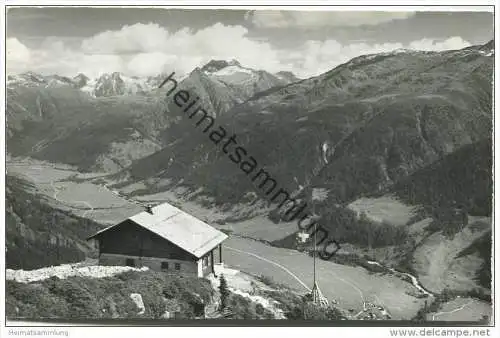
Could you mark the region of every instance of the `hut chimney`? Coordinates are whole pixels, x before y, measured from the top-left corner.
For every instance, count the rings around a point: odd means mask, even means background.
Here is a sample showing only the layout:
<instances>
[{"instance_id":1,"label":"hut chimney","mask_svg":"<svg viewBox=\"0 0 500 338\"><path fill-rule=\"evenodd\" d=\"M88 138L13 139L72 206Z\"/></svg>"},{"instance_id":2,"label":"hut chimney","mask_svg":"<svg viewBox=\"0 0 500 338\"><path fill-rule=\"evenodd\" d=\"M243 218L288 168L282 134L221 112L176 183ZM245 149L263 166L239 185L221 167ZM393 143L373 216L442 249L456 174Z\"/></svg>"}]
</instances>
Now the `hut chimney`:
<instances>
[{"instance_id":1,"label":"hut chimney","mask_svg":"<svg viewBox=\"0 0 500 338\"><path fill-rule=\"evenodd\" d=\"M145 210L146 208L146 212L150 213L148 214L153 214L152 205L148 204L147 206L146 204Z\"/></svg>"}]
</instances>

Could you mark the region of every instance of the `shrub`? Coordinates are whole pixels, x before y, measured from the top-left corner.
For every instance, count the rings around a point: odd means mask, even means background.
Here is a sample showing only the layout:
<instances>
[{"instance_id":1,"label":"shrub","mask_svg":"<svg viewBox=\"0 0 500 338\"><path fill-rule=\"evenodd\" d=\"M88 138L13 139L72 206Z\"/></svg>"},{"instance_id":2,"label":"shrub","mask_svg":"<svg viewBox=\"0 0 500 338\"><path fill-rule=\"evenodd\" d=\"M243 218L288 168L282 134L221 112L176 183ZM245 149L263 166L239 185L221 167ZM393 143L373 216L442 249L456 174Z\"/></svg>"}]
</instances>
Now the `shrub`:
<instances>
[{"instance_id":1,"label":"shrub","mask_svg":"<svg viewBox=\"0 0 500 338\"><path fill-rule=\"evenodd\" d=\"M57 295L66 300L69 309L67 316L71 318L99 318L102 314L98 306L97 300L93 294L80 284L75 283L74 280L69 279L67 280L63 280L58 284L54 285L53 289L51 290L53 294Z\"/></svg>"},{"instance_id":2,"label":"shrub","mask_svg":"<svg viewBox=\"0 0 500 338\"><path fill-rule=\"evenodd\" d=\"M263 283L271 287L277 289L281 289L286 288L288 287L284 284L276 282L273 278L268 276L262 275L256 278L261 281Z\"/></svg>"},{"instance_id":3,"label":"shrub","mask_svg":"<svg viewBox=\"0 0 500 338\"><path fill-rule=\"evenodd\" d=\"M310 302L306 302L304 305L304 309L303 313L304 317L303 319L308 320L327 320L330 318L328 318L326 310L322 308L315 305L314 303Z\"/></svg>"},{"instance_id":4,"label":"shrub","mask_svg":"<svg viewBox=\"0 0 500 338\"><path fill-rule=\"evenodd\" d=\"M230 293L228 287L227 282L224 277L225 276L221 274L220 279L219 291L220 293L220 309L223 310L227 305L227 303L228 297Z\"/></svg>"},{"instance_id":5,"label":"shrub","mask_svg":"<svg viewBox=\"0 0 500 338\"><path fill-rule=\"evenodd\" d=\"M285 315L287 319L304 319L303 308L303 300L298 296L294 293L288 290L281 290L279 291L264 291L263 293L267 296L277 301L278 303L278 307L282 310Z\"/></svg>"},{"instance_id":6,"label":"shrub","mask_svg":"<svg viewBox=\"0 0 500 338\"><path fill-rule=\"evenodd\" d=\"M173 283L170 283L163 288L162 294L168 299L173 299L179 292L179 287Z\"/></svg>"},{"instance_id":7,"label":"shrub","mask_svg":"<svg viewBox=\"0 0 500 338\"><path fill-rule=\"evenodd\" d=\"M257 315L263 315L265 311L265 309L262 304L258 303L255 307L255 311Z\"/></svg>"},{"instance_id":8,"label":"shrub","mask_svg":"<svg viewBox=\"0 0 500 338\"><path fill-rule=\"evenodd\" d=\"M7 307L8 315L15 318L77 318L81 319L92 318L133 318L138 316L137 307L130 297L131 292L141 294L147 312L139 317L144 318L159 318L164 314L166 307L163 295L171 297L170 303L178 304L178 308L184 318L192 318L203 314L204 306L210 299L214 291L209 281L204 279L176 277L157 272L146 272L123 274L117 276L97 279L84 277L73 277L62 280L54 277L35 284L24 284L11 281L7 281L6 285ZM125 280L125 276L129 276L130 280Z\"/></svg>"},{"instance_id":9,"label":"shrub","mask_svg":"<svg viewBox=\"0 0 500 338\"><path fill-rule=\"evenodd\" d=\"M161 297L157 297L159 298L155 298L152 302L147 303L149 304L144 304L149 312L151 318L156 319L161 318L165 312L166 311L166 307L165 302Z\"/></svg>"},{"instance_id":10,"label":"shrub","mask_svg":"<svg viewBox=\"0 0 500 338\"><path fill-rule=\"evenodd\" d=\"M231 312L233 319L243 319L247 320L254 319L260 319L259 315L256 313L255 309L252 305L251 301L245 297L235 294L231 294L229 299L228 306Z\"/></svg>"},{"instance_id":11,"label":"shrub","mask_svg":"<svg viewBox=\"0 0 500 338\"><path fill-rule=\"evenodd\" d=\"M139 278L141 272L130 270L116 275L117 278L123 281L131 280Z\"/></svg>"}]
</instances>

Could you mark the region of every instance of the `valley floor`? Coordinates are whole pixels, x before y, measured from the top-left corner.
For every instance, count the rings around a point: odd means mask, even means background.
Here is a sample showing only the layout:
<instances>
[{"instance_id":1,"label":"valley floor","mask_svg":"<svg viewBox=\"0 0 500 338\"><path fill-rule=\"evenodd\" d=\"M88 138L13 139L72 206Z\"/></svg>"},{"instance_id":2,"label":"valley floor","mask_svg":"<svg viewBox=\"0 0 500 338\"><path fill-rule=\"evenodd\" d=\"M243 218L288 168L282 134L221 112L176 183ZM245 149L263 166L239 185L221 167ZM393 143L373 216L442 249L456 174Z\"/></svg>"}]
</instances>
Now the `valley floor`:
<instances>
[{"instance_id":1,"label":"valley floor","mask_svg":"<svg viewBox=\"0 0 500 338\"><path fill-rule=\"evenodd\" d=\"M295 224L283 224L278 226L262 216L257 216L252 219L227 224L221 227L236 230L224 244L223 259L226 265L256 276L268 276L277 282L286 285L300 293L307 293L312 285L312 258L305 253L271 246L263 242L245 237L262 238L269 234L268 240L272 240L279 236L283 237L295 230ZM78 182L68 178L82 175L68 168L59 168L53 165L29 160L24 160L6 164L9 174L20 175L33 183L37 192L45 196L48 202L59 208L69 210L81 216L87 217L104 224L113 224L142 211L139 205L126 200L105 186L95 184L90 181ZM350 310L352 314L362 312L366 301L381 306L387 310L393 319L411 319L423 305L425 300L414 296L416 289L412 284L391 274L371 273L363 268L342 265L317 259L318 283L323 293L330 301L336 300L341 308ZM216 218L221 218L225 214L198 205L192 202L175 201L175 194L161 197L156 195L153 200L146 197L141 198L147 200L174 202L195 216L211 223ZM437 315L443 319L453 306L452 304Z\"/></svg>"}]
</instances>

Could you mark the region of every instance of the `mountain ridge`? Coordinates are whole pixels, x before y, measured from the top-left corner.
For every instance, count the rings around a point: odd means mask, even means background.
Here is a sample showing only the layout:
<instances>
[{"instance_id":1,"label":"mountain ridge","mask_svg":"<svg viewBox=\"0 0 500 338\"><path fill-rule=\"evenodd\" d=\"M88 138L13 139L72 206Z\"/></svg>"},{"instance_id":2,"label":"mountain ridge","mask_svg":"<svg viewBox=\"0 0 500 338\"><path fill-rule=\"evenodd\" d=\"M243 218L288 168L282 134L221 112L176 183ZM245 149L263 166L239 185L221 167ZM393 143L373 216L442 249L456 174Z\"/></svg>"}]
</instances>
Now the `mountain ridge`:
<instances>
[{"instance_id":1,"label":"mountain ridge","mask_svg":"<svg viewBox=\"0 0 500 338\"><path fill-rule=\"evenodd\" d=\"M121 170L139 158L149 155L165 146L162 134L175 119L164 114L165 106L163 98L167 88L158 89L159 84L169 75L162 73L157 76L144 78L127 77L117 72L103 75L96 79L91 79L81 73L73 78L54 76L42 76L33 72L27 72L17 76L10 76L7 85L7 133L10 152L15 156L32 156L36 158L63 162L78 166L84 170L102 170L110 172ZM215 114L222 114L233 106L244 101L256 91L286 83L265 72L256 71L241 67L238 62L225 62L216 73L204 72L198 67L186 76L177 78L179 85L197 92L208 109ZM234 78L228 73L217 73L229 67L237 67L243 71ZM67 149L68 144L72 144L72 150ZM89 135L94 135L93 140L89 140ZM90 153L87 148L92 148L94 152Z\"/></svg>"},{"instance_id":2,"label":"mountain ridge","mask_svg":"<svg viewBox=\"0 0 500 338\"><path fill-rule=\"evenodd\" d=\"M168 74L162 72L154 76L145 76L141 77L133 76L129 76L119 72L103 73L93 79L82 73L79 73L72 78L65 76L55 75L43 75L32 71L28 71L23 73L12 75L8 75L7 80L8 87L32 87L41 86L50 87L67 86L78 89L94 97L103 97L129 95L146 95L154 93L158 86ZM218 78L216 73L227 68L235 67L243 71L265 74L271 77L278 84L288 83L297 79L293 73L289 72L278 72L279 75L274 75L265 71L244 67L235 59L229 61L223 60L212 60L200 67L196 67L190 74L197 70L199 70L210 77L213 75ZM183 81L186 76L182 77Z\"/></svg>"},{"instance_id":3,"label":"mountain ridge","mask_svg":"<svg viewBox=\"0 0 500 338\"><path fill-rule=\"evenodd\" d=\"M382 55L375 58L358 58L321 75L260 93L230 110L221 117L220 124L228 124L245 139L250 140L250 149L257 144L274 145L274 148L258 149L259 161L272 167L277 158L286 158L280 149L287 147L284 140L294 139L296 145L309 144L309 149L303 153L304 158L300 172L292 173L297 164L282 172L281 180L288 183L289 192L297 189L296 178L301 185L312 179L313 169L325 161L322 147L325 147L330 168L329 172L349 172L341 168L333 169L340 158L350 156L349 148L354 146L366 155L358 158L368 164L367 160L372 161L370 165L379 177L387 176L397 180L398 175L404 175L465 144L470 143L491 132L491 89L492 59L473 49L448 52L417 52ZM396 144L396 137L402 142L399 148L409 142L407 151L414 147L419 157L398 157L398 149L385 148L391 143ZM366 191L378 186L367 181ZM389 161L389 168L384 170L382 161ZM435 128L431 123L437 123L442 126L442 130ZM382 143L388 144L380 149L372 149ZM336 178L327 176L317 180L331 180ZM369 159L379 152L382 157ZM365 71L358 70L364 65L369 68ZM406 166L399 168L400 161L404 161ZM391 73L392 79L387 80L386 73ZM376 85L374 81L381 81L384 86ZM335 189L342 195L343 187ZM382 72L377 78L374 71ZM395 124L401 131L390 127ZM411 134L407 135L406 129L411 130ZM403 79L414 84L403 83ZM414 64L409 70L407 64ZM288 129L284 135L284 125ZM421 71L422 67L429 71ZM298 156L290 154L290 158Z\"/></svg>"}]
</instances>

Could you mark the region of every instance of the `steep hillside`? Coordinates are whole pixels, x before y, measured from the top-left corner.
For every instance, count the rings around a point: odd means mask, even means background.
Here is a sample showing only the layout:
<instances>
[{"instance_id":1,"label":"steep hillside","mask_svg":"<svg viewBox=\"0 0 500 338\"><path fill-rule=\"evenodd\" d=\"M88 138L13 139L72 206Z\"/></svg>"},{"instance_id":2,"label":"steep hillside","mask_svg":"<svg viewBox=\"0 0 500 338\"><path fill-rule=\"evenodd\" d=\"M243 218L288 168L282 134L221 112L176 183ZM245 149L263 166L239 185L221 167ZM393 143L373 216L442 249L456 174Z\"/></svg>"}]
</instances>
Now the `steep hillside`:
<instances>
[{"instance_id":1,"label":"steep hillside","mask_svg":"<svg viewBox=\"0 0 500 338\"><path fill-rule=\"evenodd\" d=\"M442 159L418 171L391 187L390 191L407 203L422 206L430 213L437 208L447 208L459 207L464 209L469 215L491 216L493 187L492 176L492 139L488 137L478 142L463 147Z\"/></svg>"},{"instance_id":2,"label":"steep hillside","mask_svg":"<svg viewBox=\"0 0 500 338\"><path fill-rule=\"evenodd\" d=\"M458 258L466 256L473 254L477 254L481 260L481 264L477 270L476 268L476 273L474 276L474 280L481 286L487 289L491 289L492 275L492 264L491 260L492 256L492 233L493 232L489 231L484 233L481 237L473 241L471 245L459 253Z\"/></svg>"},{"instance_id":3,"label":"steep hillside","mask_svg":"<svg viewBox=\"0 0 500 338\"><path fill-rule=\"evenodd\" d=\"M239 62L235 60L228 61L220 60L212 60L201 68L196 68L180 83L180 87L194 93L200 97L200 102L204 108L212 114L218 116L224 113L236 105L244 102L258 93L267 91L267 90L284 86L295 80L293 74L286 76L280 76L271 74L265 71L257 70L241 66Z\"/></svg>"},{"instance_id":4,"label":"steep hillside","mask_svg":"<svg viewBox=\"0 0 500 338\"><path fill-rule=\"evenodd\" d=\"M260 92L217 118L217 124L227 130L227 140L234 132L238 145L244 146L248 154L289 192L299 191L299 187L316 187L325 189L332 203L345 203L364 194L380 191L463 146L474 143L491 134L492 120L491 104L493 57L483 51L484 46L475 46L463 50L438 52L399 51L358 57L320 76ZM170 146L132 165L126 172L134 181L154 177L163 177L195 189L204 186L205 193L221 202L235 203L249 191L258 190L251 183L250 178L219 148L183 114L171 106L169 115L181 119L164 134Z\"/></svg>"},{"instance_id":5,"label":"steep hillside","mask_svg":"<svg viewBox=\"0 0 500 338\"><path fill-rule=\"evenodd\" d=\"M33 269L46 266L79 261L85 258L87 254L92 254L93 249L85 239L89 234L102 228L102 226L88 219L81 218L52 207L38 195L34 193L28 183L18 178L8 175L6 181L6 267L13 269Z\"/></svg>"},{"instance_id":6,"label":"steep hillside","mask_svg":"<svg viewBox=\"0 0 500 338\"><path fill-rule=\"evenodd\" d=\"M427 230L424 237L417 245L408 262L419 277L420 281L428 290L439 293L446 289L462 291L478 291L484 294L491 294L490 284L492 267L491 262L491 245L492 241L491 218L481 217L483 218L470 217L467 223L461 225L460 229L454 229L452 237L446 229L435 231Z\"/></svg>"},{"instance_id":7,"label":"steep hillside","mask_svg":"<svg viewBox=\"0 0 500 338\"><path fill-rule=\"evenodd\" d=\"M321 216L320 222L334 238L342 242L354 244L350 249L361 254L366 254L386 263L410 271L418 275L425 287L435 292L440 292L444 289L457 290L489 289L489 282L491 275L491 238L492 177L492 138L487 138L466 146L419 170L382 192L366 198L359 199L348 205L350 209L339 207L332 207L332 201L328 200L314 204L315 211ZM275 245L297 248L309 248L308 243L299 243L295 234L282 241L277 241Z\"/></svg>"},{"instance_id":8,"label":"steep hillside","mask_svg":"<svg viewBox=\"0 0 500 338\"><path fill-rule=\"evenodd\" d=\"M150 154L158 150L163 146L158 134L170 123L169 118L162 113L164 105L160 100L150 97L93 98L76 89L68 87L53 88L37 87L17 87L7 89L7 151L14 156L28 156L57 163L63 163L77 166L83 170L119 170L131 164L133 160ZM105 161L112 162L108 166Z\"/></svg>"},{"instance_id":9,"label":"steep hillside","mask_svg":"<svg viewBox=\"0 0 500 338\"><path fill-rule=\"evenodd\" d=\"M159 84L166 78L167 74L144 78L128 77L120 73L104 74L96 79L90 79L82 73L72 79L58 76L43 76L30 71L16 76L10 76L7 83L7 138L8 152L15 156L30 156L38 159L78 166L82 170L116 172L128 166L138 159L147 156L167 146L171 143L162 136L172 133L167 127L179 117L170 117L165 114L165 104L163 97L168 88L158 89ZM290 81L278 78L266 72L241 67L238 62L212 61L217 64L218 69L206 64L203 71L198 68L185 78L176 78L182 88L190 88L199 93L201 100L218 113L224 112L236 104L244 101L259 91L286 84Z\"/></svg>"}]
</instances>

